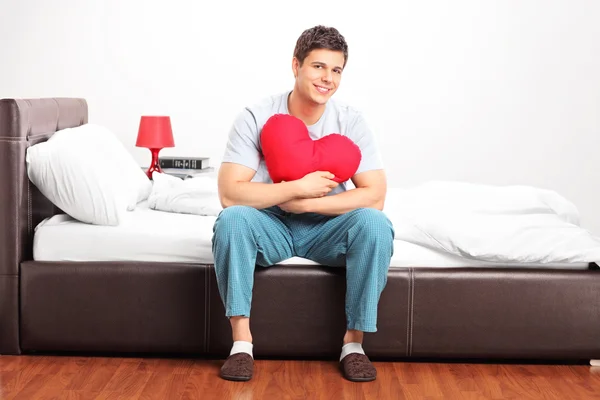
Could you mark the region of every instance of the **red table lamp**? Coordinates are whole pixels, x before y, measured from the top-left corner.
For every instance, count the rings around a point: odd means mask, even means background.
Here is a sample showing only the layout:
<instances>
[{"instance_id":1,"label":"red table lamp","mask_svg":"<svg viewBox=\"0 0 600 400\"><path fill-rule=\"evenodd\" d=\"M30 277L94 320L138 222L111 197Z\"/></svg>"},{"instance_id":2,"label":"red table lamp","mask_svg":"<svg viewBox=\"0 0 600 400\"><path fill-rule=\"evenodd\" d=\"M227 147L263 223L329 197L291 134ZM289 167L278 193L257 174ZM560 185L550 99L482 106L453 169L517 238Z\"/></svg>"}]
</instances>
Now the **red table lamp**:
<instances>
[{"instance_id":1,"label":"red table lamp","mask_svg":"<svg viewBox=\"0 0 600 400\"><path fill-rule=\"evenodd\" d=\"M146 173L151 180L153 171L161 172L158 155L160 150L167 147L174 147L174 141L171 124L170 117L166 116L142 116L140 122L138 134L136 143L136 147L142 147L150 149L152 156L152 160L149 168Z\"/></svg>"}]
</instances>

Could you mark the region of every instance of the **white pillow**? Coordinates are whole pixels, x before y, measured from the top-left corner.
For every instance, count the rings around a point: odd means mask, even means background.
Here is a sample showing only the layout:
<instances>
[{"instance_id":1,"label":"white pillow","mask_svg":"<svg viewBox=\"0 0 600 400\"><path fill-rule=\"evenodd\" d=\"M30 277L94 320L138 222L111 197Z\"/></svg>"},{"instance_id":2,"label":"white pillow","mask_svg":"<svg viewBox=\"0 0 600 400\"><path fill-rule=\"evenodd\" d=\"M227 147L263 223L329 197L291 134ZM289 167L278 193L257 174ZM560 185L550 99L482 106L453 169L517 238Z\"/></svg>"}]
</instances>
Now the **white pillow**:
<instances>
[{"instance_id":1,"label":"white pillow","mask_svg":"<svg viewBox=\"0 0 600 400\"><path fill-rule=\"evenodd\" d=\"M52 136L48 142L60 140L65 140L76 146L80 150L101 158L104 164L110 164L118 168L119 173L126 182L126 190L130 198L126 209L131 210L135 209L136 204L147 199L152 189L152 183L146 174L119 140L114 133L105 127L93 124L86 124L78 127L65 129L57 132ZM104 165L100 166L104 170Z\"/></svg>"},{"instance_id":2,"label":"white pillow","mask_svg":"<svg viewBox=\"0 0 600 400\"><path fill-rule=\"evenodd\" d=\"M26 159L29 178L52 203L74 218L83 222L102 225L118 225L126 211L134 209L138 202L147 199L152 188L152 183L115 135L107 129L97 125L87 124L79 127L66 129L56 132L48 141L28 147Z\"/></svg>"},{"instance_id":3,"label":"white pillow","mask_svg":"<svg viewBox=\"0 0 600 400\"><path fill-rule=\"evenodd\" d=\"M217 178L207 176L201 176L190 178L183 180L177 177L162 173L153 172L153 186L152 191L148 199L148 205L151 209L168 212L209 216L217 216L222 210L218 194Z\"/></svg>"}]
</instances>

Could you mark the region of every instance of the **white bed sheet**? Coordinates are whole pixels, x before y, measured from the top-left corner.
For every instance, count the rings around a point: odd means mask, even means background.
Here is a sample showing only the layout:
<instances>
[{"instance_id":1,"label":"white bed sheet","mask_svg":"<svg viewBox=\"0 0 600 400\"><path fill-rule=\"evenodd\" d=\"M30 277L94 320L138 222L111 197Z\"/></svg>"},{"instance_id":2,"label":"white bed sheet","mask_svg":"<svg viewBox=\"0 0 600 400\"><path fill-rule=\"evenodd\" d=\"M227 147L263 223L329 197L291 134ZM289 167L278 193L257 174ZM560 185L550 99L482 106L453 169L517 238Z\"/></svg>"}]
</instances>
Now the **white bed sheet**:
<instances>
[{"instance_id":1,"label":"white bed sheet","mask_svg":"<svg viewBox=\"0 0 600 400\"><path fill-rule=\"evenodd\" d=\"M212 264L214 260L211 247L212 230L216 217L174 213L151 210L142 202L134 211L128 212L124 221L118 226L101 226L82 223L64 214L54 216L37 225L34 236L33 259L39 261L142 261L198 263ZM391 261L391 267L486 267L508 266L540 268L559 268L582 269L588 268L588 263L528 264L504 264L469 259L401 240L394 240L394 254ZM314 262L298 257L294 257L280 264L318 265Z\"/></svg>"}]
</instances>

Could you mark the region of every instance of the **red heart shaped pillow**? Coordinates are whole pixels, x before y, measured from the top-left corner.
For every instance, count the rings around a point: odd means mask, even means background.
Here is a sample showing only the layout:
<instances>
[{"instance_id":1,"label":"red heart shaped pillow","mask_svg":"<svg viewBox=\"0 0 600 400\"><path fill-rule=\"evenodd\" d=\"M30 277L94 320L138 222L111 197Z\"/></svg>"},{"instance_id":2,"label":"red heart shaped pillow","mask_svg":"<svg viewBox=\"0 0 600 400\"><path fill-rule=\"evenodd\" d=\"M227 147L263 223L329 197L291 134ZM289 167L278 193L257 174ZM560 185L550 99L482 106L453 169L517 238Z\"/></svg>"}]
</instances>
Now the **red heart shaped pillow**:
<instances>
[{"instance_id":1,"label":"red heart shaped pillow","mask_svg":"<svg viewBox=\"0 0 600 400\"><path fill-rule=\"evenodd\" d=\"M306 126L299 118L286 114L276 114L268 119L262 130L260 139L266 166L271 178L274 183L299 179L310 173L317 171L328 171L335 175L333 180L339 183L347 181L357 172L361 159L360 148L348 137L336 133L325 136L318 140L312 140Z\"/></svg>"}]
</instances>

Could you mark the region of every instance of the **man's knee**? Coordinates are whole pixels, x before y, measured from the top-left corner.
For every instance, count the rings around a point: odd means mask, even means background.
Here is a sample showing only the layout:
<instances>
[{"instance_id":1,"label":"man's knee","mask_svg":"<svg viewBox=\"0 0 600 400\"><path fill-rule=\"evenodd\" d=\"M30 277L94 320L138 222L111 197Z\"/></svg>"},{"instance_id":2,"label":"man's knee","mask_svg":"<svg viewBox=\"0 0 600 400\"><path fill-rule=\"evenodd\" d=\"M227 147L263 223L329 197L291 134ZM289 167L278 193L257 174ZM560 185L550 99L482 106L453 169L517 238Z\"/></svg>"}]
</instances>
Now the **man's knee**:
<instances>
[{"instance_id":1,"label":"man's knee","mask_svg":"<svg viewBox=\"0 0 600 400\"><path fill-rule=\"evenodd\" d=\"M258 211L253 207L241 205L233 205L235 206L230 206L222 210L219 214L217 220L225 220L230 222L241 219L245 219L249 217Z\"/></svg>"},{"instance_id":2,"label":"man's knee","mask_svg":"<svg viewBox=\"0 0 600 400\"><path fill-rule=\"evenodd\" d=\"M371 208L362 208L355 210L355 225L360 226L362 232L367 235L375 235L379 237L390 237L393 239L394 232L393 231L393 225L385 213L377 209Z\"/></svg>"},{"instance_id":3,"label":"man's knee","mask_svg":"<svg viewBox=\"0 0 600 400\"><path fill-rule=\"evenodd\" d=\"M360 208L355 210L356 214L355 216L356 220L356 224L360 225L366 228L372 228L375 230L380 229L385 231L392 228L392 223L384 212L376 209L377 208Z\"/></svg>"},{"instance_id":4,"label":"man's knee","mask_svg":"<svg viewBox=\"0 0 600 400\"><path fill-rule=\"evenodd\" d=\"M226 208L221 211L216 220L214 226L214 234L224 234L242 231L249 228L251 222L258 210L252 207L237 205L235 206L231 206Z\"/></svg>"}]
</instances>

